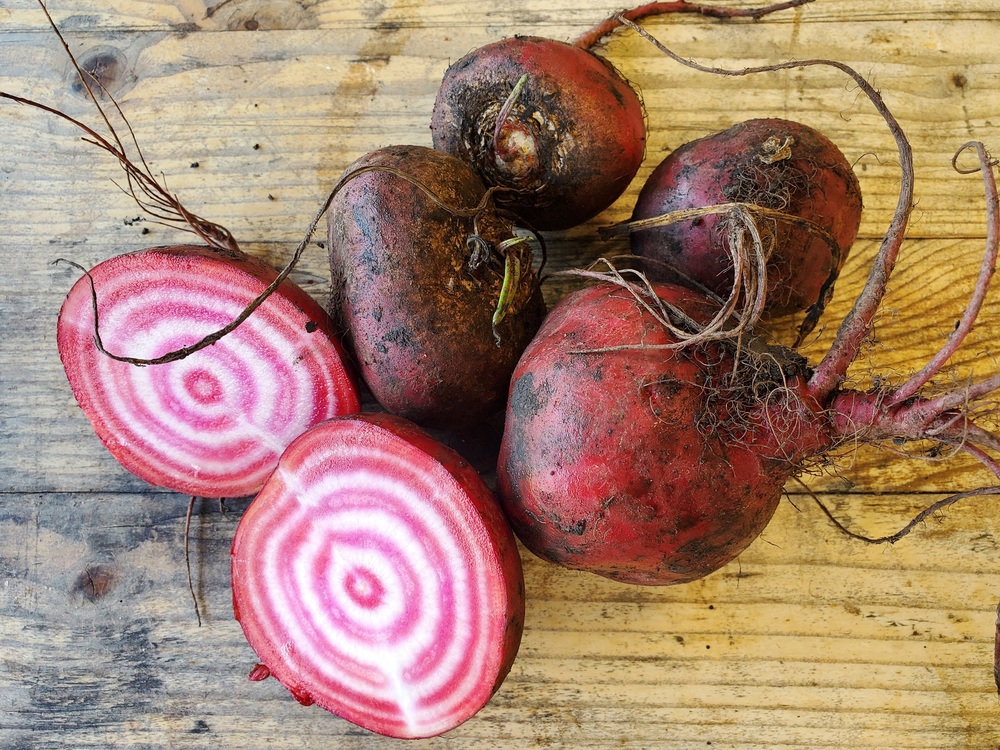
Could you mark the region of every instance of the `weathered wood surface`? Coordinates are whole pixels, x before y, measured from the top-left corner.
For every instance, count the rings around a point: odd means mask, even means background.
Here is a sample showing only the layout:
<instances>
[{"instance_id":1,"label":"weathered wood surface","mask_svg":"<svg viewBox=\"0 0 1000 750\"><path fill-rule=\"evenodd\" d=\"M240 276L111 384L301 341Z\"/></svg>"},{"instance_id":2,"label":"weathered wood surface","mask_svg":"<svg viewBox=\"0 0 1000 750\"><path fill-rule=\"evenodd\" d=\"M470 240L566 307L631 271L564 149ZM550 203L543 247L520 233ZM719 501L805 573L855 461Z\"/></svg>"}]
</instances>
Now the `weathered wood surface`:
<instances>
[{"instance_id":1,"label":"weathered wood surface","mask_svg":"<svg viewBox=\"0 0 1000 750\"><path fill-rule=\"evenodd\" d=\"M227 548L245 500L198 505L192 531L192 560L205 626L195 624L183 567L185 497L158 492L123 472L103 450L69 393L54 346L54 316L76 274L56 257L91 265L118 252L177 239L177 233L145 220L113 183L119 168L63 122L6 102L0 105L0 556L0 748L369 748L402 745L364 732L320 710L300 707L276 682L247 683L254 659L230 613ZM988 498L954 505L891 548L865 546L836 532L801 487L789 484L789 496L762 537L731 566L698 583L662 589L630 587L544 565L525 552L528 614L522 649L510 677L484 711L442 739L411 744L423 747L817 748L988 748L1000 746L1000 706L991 675L995 608L1000 595L1000 513ZM382 144L430 142L428 120L437 82L448 63L478 45L514 32L571 39L616 8L596 2L258 0L143 2L136 0L52 2L52 9L75 53L118 61L109 82L154 167L191 209L230 228L247 249L281 265L336 177L355 157ZM691 16L653 22L648 28L678 52L707 63L735 66L806 57L830 57L852 64L878 85L915 145L918 203L909 237L870 355L853 372L861 385L875 375L897 379L921 365L952 327L971 288L984 238L981 182L951 170L951 154L971 137L1000 152L1000 2L819 0L799 10L756 23L723 24ZM590 225L549 238L553 268L576 265L623 246L596 240L595 227L626 217L644 174L677 145L746 117L772 115L800 119L827 132L855 165L865 193L865 222L827 318L836 322L857 292L895 202L899 172L891 140L873 110L841 75L818 68L730 81L684 70L630 34L610 39L603 52L643 89L651 130L646 166L628 195ZM966 460L918 461L868 449L840 456L828 474L804 478L852 528L889 532L937 496L990 481ZM96 124L42 15L31 0L5 0L0 8L0 89L45 101ZM994 292L975 335L948 372L955 382L996 369L1000 290ZM317 244L294 276L322 299L328 291L323 251ZM815 359L832 336L832 322L807 347Z\"/></svg>"}]
</instances>

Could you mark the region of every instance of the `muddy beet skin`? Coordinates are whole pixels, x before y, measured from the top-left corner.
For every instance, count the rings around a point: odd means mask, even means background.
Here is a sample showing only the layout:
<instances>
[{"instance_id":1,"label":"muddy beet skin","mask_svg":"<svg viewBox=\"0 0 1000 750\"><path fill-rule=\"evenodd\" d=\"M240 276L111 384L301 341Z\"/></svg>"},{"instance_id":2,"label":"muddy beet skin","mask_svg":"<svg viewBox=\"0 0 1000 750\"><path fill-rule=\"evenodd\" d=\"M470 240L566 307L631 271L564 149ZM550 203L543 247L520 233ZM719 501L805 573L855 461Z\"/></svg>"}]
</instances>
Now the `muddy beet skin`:
<instances>
[{"instance_id":1,"label":"muddy beet skin","mask_svg":"<svg viewBox=\"0 0 1000 750\"><path fill-rule=\"evenodd\" d=\"M608 283L570 294L554 307L513 374L498 469L499 495L516 535L536 555L569 568L585 570L623 582L652 585L682 583L705 576L731 561L762 532L775 510L785 481L795 472L802 452L814 450L822 434L808 408L797 411L795 397L783 398L772 414L761 410L760 389L773 380L797 381L794 374L757 373L757 380L733 386L725 377L733 371L731 354L715 346L672 351L656 348L676 341L620 287ZM658 294L697 316L708 314L705 298L676 286L656 285ZM601 351L597 349L637 343L648 347Z\"/></svg>"},{"instance_id":2,"label":"muddy beet skin","mask_svg":"<svg viewBox=\"0 0 1000 750\"><path fill-rule=\"evenodd\" d=\"M643 160L646 135L641 99L631 86L608 62L590 52L570 44L537 37L512 37L478 48L453 64L446 72L435 103L432 118L433 146L471 164L486 184L510 189L497 199L527 225L538 230L566 229L584 222L612 204L627 188ZM511 97L523 75L523 89ZM509 110L502 116L509 99Z\"/></svg>"},{"instance_id":3,"label":"muddy beet skin","mask_svg":"<svg viewBox=\"0 0 1000 750\"><path fill-rule=\"evenodd\" d=\"M828 241L793 223L757 218L766 249L774 245L768 265L767 307L774 311L804 310L817 303L836 278L858 232L862 208L860 186L846 158L828 138L806 125L781 119L761 119L744 122L724 131L686 144L675 150L654 170L641 191L632 218L643 219L684 209L736 202L749 203L802 218L823 228L836 241L833 249ZM633 253L672 266L725 299L733 287L733 264L726 245L722 214L696 218L632 233ZM655 262L646 269L650 277L669 279Z\"/></svg>"},{"instance_id":4,"label":"muddy beet skin","mask_svg":"<svg viewBox=\"0 0 1000 750\"><path fill-rule=\"evenodd\" d=\"M489 207L474 219L456 215L427 196L429 190L443 205L456 209L476 208L486 190L468 166L451 156L422 146L380 148L355 162L346 173L365 167L378 168L352 178L335 198L328 213L330 266L334 284L334 317L340 320L358 369L376 400L387 410L426 426L454 427L473 423L502 408L511 371L544 315L544 306L534 274L527 268L520 282L523 296L494 328L493 321L504 277L504 264L496 246L513 235L512 225Z\"/></svg>"}]
</instances>

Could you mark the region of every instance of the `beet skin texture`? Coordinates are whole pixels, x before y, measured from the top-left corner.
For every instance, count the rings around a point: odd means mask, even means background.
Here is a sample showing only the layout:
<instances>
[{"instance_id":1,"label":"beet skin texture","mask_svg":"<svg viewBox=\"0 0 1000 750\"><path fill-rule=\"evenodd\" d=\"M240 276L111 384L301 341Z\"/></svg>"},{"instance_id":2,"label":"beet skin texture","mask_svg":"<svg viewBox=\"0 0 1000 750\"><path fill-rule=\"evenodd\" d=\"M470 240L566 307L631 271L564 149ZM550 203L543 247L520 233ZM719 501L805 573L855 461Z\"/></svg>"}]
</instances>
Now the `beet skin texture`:
<instances>
[{"instance_id":1,"label":"beet skin texture","mask_svg":"<svg viewBox=\"0 0 1000 750\"><path fill-rule=\"evenodd\" d=\"M330 265L334 286L334 315L344 328L345 340L372 395L388 411L428 427L467 426L502 410L511 372L544 315L544 303L528 256L523 262L517 287L507 297L512 301L499 321L496 316L506 271L501 243L514 237L513 226L488 203L475 216L469 215L483 200L485 188L469 167L456 158L423 146L397 146L377 150L356 161L345 174L354 174L337 194L328 212Z\"/></svg>"},{"instance_id":2,"label":"beet skin texture","mask_svg":"<svg viewBox=\"0 0 1000 750\"><path fill-rule=\"evenodd\" d=\"M775 511L784 483L795 471L801 454L782 455L790 445L802 453L812 452L822 431L814 429L811 409L794 410L795 398L785 398L773 413L759 408L752 381L731 385L732 353L715 344L674 350L661 348L676 342L659 321L642 309L630 291L607 282L567 295L554 307L513 374L498 469L499 496L515 532L532 553L565 567L585 570L623 582L650 585L682 583L701 578L728 563L757 538ZM697 318L711 314L707 298L678 286L656 284L656 294ZM785 387L795 389L794 374ZM624 341L638 346L619 348Z\"/></svg>"},{"instance_id":3,"label":"beet skin texture","mask_svg":"<svg viewBox=\"0 0 1000 750\"><path fill-rule=\"evenodd\" d=\"M739 202L786 214L813 224L827 236L807 230L803 225L768 215L754 216L767 253L767 308L774 311L802 310L825 301L859 230L862 202L859 182L843 154L825 135L801 123L771 118L746 121L724 131L686 144L673 151L651 174L639 195L632 219L645 219L680 210ZM633 232L632 252L655 261L645 269L651 278L671 279L662 271L663 264L688 276L723 298L730 296L734 281L731 248L727 249L726 213L718 213Z\"/></svg>"},{"instance_id":4,"label":"beet skin texture","mask_svg":"<svg viewBox=\"0 0 1000 750\"><path fill-rule=\"evenodd\" d=\"M530 36L508 38L478 48L454 63L446 72L434 105L431 127L434 147L453 155L471 165L487 185L507 188L497 199L529 227L538 230L562 230L582 223L611 205L626 190L643 160L646 138L643 107L639 95L608 61L582 48L554 40Z\"/></svg>"}]
</instances>

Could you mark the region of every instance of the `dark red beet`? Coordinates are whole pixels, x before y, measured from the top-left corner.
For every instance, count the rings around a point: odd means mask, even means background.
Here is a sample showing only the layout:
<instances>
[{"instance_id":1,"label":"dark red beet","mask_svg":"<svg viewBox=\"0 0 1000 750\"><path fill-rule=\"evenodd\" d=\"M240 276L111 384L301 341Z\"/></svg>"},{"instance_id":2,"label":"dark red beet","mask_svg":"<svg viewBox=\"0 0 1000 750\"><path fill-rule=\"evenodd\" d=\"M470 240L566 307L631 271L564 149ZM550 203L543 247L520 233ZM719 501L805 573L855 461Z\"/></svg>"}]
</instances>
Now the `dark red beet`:
<instances>
[{"instance_id":1,"label":"dark red beet","mask_svg":"<svg viewBox=\"0 0 1000 750\"><path fill-rule=\"evenodd\" d=\"M564 229L582 223L610 205L624 192L639 168L644 154L646 133L640 97L609 62L578 46L539 37L512 37L481 47L448 67L434 106L432 128L433 146L472 165L487 185L495 185L512 189L498 199L521 220L537 230ZM523 87L511 97L523 75Z\"/></svg>"},{"instance_id":2,"label":"dark red beet","mask_svg":"<svg viewBox=\"0 0 1000 750\"><path fill-rule=\"evenodd\" d=\"M986 191L988 220L986 248L972 297L952 333L926 365L900 385L890 385L880 376L865 392L844 387L845 372L860 352L859 331L868 330L904 231L911 201L910 149L895 121L887 118L899 143L904 172L899 209L854 308L842 324L829 351L814 369L790 349L763 343L749 329L736 339L684 341L671 328L695 329L716 310L711 298L683 287L664 284L632 285L623 278L570 294L554 307L514 371L498 468L499 495L515 531L529 549L547 560L632 583L667 584L692 580L718 569L753 541L769 521L786 481L811 464L823 463L838 446L886 443L928 445L929 455L964 451L1000 479L1000 438L976 424L977 410L1000 389L1000 373L948 393L926 388L971 331L995 271L1000 241L1000 204L991 161L982 144L970 143L959 151L976 150ZM931 505L897 533L876 540L844 530L867 541L897 541L933 512L965 496L1000 493L1000 485L961 492ZM881 101L870 87L866 91L881 109Z\"/></svg>"},{"instance_id":3,"label":"dark red beet","mask_svg":"<svg viewBox=\"0 0 1000 750\"><path fill-rule=\"evenodd\" d=\"M488 44L467 54L446 71L434 107L431 127L434 147L470 163L486 184L509 189L499 200L524 223L537 230L562 230L583 223L612 204L628 186L644 158L646 131L643 106L636 90L608 61L592 52L602 39L623 26L660 15L686 13L723 19L754 18L805 4L813 0L790 0L759 8L722 7L678 0L646 3L610 17L579 36L572 44L534 36L517 36Z\"/></svg>"},{"instance_id":4,"label":"dark red beet","mask_svg":"<svg viewBox=\"0 0 1000 750\"><path fill-rule=\"evenodd\" d=\"M623 274L607 274L615 282L569 295L553 309L513 374L498 469L499 494L516 532L533 552L552 561L626 581L669 584L711 573L747 545L766 523L785 481L812 463L823 463L838 446L891 444L893 453L908 443L934 457L960 452L975 459L1000 480L1000 437L976 423L1000 387L1000 372L949 392L929 385L966 339L980 311L1000 253L1000 202L991 159L982 143L970 142L958 149L953 166L964 151L975 151L987 196L986 247L970 301L950 335L925 366L898 385L878 375L864 392L844 387L848 371L869 338L901 246L913 204L913 161L911 145L875 88L852 68L836 61L806 60L735 71L689 63L650 37L657 46L674 59L707 72L732 75L815 66L830 66L848 75L882 115L897 145L901 172L898 204L864 285L822 359L813 368L787 348L766 345L747 327L736 338L682 337L705 330L703 322L714 310L712 297L674 286L630 284ZM1000 484L960 492L932 504L895 533L875 539L840 527L846 533L869 542L896 542L936 511L964 497L1000 494Z\"/></svg>"},{"instance_id":5,"label":"dark red beet","mask_svg":"<svg viewBox=\"0 0 1000 750\"><path fill-rule=\"evenodd\" d=\"M426 425L453 427L472 423L503 407L510 375L519 356L542 320L544 306L528 253L523 259L517 295L501 320L495 321L505 277L505 260L498 246L513 237L513 227L490 204L475 217L470 214L484 198L485 188L469 167L452 156L425 147L403 146L375 150L349 167L345 175L369 169L350 178L335 197L328 212L330 261L338 313L361 374L376 399L389 411ZM465 210L471 215L457 215L455 209Z\"/></svg>"},{"instance_id":6,"label":"dark red beet","mask_svg":"<svg viewBox=\"0 0 1000 750\"><path fill-rule=\"evenodd\" d=\"M852 169L839 149L825 136L806 125L779 119L757 119L738 124L728 130L685 144L669 155L652 173L639 195L632 220L640 220L682 210L735 202L748 203L808 221L828 233L828 239L790 221L764 216L755 217L766 250L773 248L767 266L767 308L774 310L802 310L822 302L834 282L857 234L862 208L860 187ZM650 229L635 229L632 234L632 252L678 270L723 298L729 298L734 282L732 249L728 247L725 212L689 219ZM664 267L652 262L645 270L651 278L671 278Z\"/></svg>"},{"instance_id":7,"label":"dark red beet","mask_svg":"<svg viewBox=\"0 0 1000 750\"><path fill-rule=\"evenodd\" d=\"M772 443L773 434L742 420L757 405L753 380L730 381L734 359L724 346L668 351L658 348L677 341L620 286L605 284L568 295L554 307L513 374L498 472L500 497L516 534L533 553L567 567L583 569L621 581L642 584L675 584L705 576L735 557L760 534L774 512L784 484L796 466L795 456L782 456ZM708 317L712 307L707 298L678 286L656 285L657 294L696 318ZM774 418L790 429L809 434L796 449L805 452L821 434L775 411ZM773 387L783 374L761 372L756 385ZM789 355L785 377L794 380L802 359ZM639 342L645 347L606 352L601 349Z\"/></svg>"},{"instance_id":8,"label":"dark red beet","mask_svg":"<svg viewBox=\"0 0 1000 750\"><path fill-rule=\"evenodd\" d=\"M653 585L681 583L703 577L732 560L762 532L776 508L786 481L839 446L888 441L933 441L933 451L965 450L1000 477L1000 467L983 449L1000 450L1000 440L972 423L965 396L975 402L1000 388L1000 375L961 391L926 397L914 394L962 337L952 340L931 366L897 389L882 385L863 392L840 388L824 393L822 381L793 350L763 346L747 334L739 356L732 340L677 347L678 341L650 311L659 303L638 289L607 283L567 295L554 307L514 371L498 465L498 493L514 531L529 550L551 562L630 583ZM697 320L711 313L711 299L679 286L657 284L652 287L661 301ZM933 510L970 494L996 494L998 486L958 494L935 505ZM902 531L880 541L895 541L930 513L930 509ZM981 278L987 278L996 258L994 253ZM975 314L973 304L962 325Z\"/></svg>"}]
</instances>

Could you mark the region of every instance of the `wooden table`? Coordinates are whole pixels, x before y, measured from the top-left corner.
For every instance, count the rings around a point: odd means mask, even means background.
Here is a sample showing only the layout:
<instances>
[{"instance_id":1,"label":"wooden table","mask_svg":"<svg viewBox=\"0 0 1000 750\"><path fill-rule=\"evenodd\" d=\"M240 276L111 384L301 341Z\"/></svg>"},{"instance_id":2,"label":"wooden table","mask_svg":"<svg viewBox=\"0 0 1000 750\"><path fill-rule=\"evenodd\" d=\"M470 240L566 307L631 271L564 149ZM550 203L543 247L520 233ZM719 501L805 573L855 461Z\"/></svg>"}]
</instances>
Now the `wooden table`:
<instances>
[{"instance_id":1,"label":"wooden table","mask_svg":"<svg viewBox=\"0 0 1000 750\"><path fill-rule=\"evenodd\" d=\"M0 102L0 580L0 745L4 748L377 748L404 744L369 734L319 709L300 707L276 681L247 682L255 658L231 613L228 546L246 500L198 502L190 535L194 582L205 623L196 624L184 567L184 521L189 498L153 489L122 470L103 449L69 391L55 348L55 315L77 273L57 257L88 266L123 251L185 238L147 219L112 182L122 175L113 160L81 141L79 132L50 115ZM1000 744L1000 707L992 671L995 612L1000 593L1000 514L990 497L963 501L934 516L895 546L867 546L835 530L802 486L794 482L762 537L729 566L697 583L660 589L626 586L544 564L524 550L528 618L520 654L507 681L483 712L444 737L414 744L433 748L994 748ZM437 83L450 60L505 34L534 34L570 40L617 8L594 0L308 0L53 0L51 8L75 55L104 61L107 80L152 166L191 209L228 227L249 251L281 266L335 179L354 158L383 144L431 144L428 123ZM853 65L878 86L915 145L917 207L874 341L852 374L862 387L875 377L899 380L922 364L949 333L971 290L985 238L981 180L952 170L951 154L973 137L1000 151L1000 1L821 1L757 22L723 23L689 15L649 22L648 29L682 55L733 67L804 57L829 57ZM816 68L730 80L686 70L629 32L610 39L602 52L643 90L651 132L646 163L626 196L586 226L549 236L552 268L576 266L625 246L596 239L596 227L627 217L643 178L662 157L686 141L756 115L796 118L827 133L853 162L866 197L863 226L822 329L805 347L812 359L821 355L863 280L896 201L900 171L893 143L870 103L837 71ZM803 481L853 528L877 534L892 531L929 503L949 493L991 483L988 474L962 458L928 461L859 446ZM0 89L41 100L96 125L59 44L32 0L5 0L0 7ZM946 374L952 385L996 370L1000 290L994 290L978 328ZM330 290L323 249L313 245L294 277L323 301ZM550 303L565 289L551 284Z\"/></svg>"}]
</instances>

